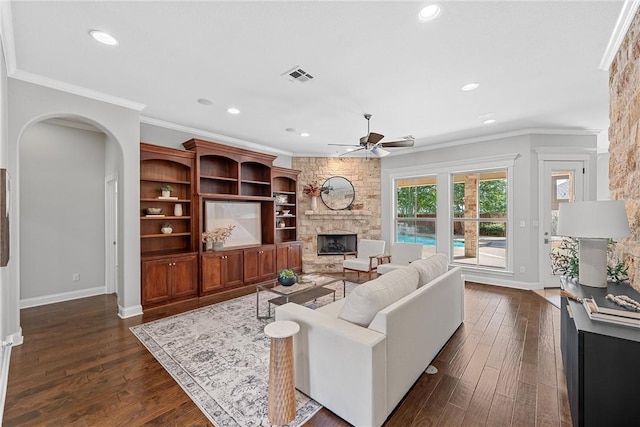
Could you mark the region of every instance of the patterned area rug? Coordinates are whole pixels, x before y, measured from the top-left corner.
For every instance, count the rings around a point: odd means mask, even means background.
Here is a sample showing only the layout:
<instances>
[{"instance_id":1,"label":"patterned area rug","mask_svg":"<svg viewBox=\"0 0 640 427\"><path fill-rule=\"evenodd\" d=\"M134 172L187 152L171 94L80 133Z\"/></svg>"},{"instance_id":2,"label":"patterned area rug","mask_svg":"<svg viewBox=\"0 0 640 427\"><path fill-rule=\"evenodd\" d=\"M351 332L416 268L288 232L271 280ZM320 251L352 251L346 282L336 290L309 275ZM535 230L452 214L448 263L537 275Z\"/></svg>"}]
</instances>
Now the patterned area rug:
<instances>
[{"instance_id":1,"label":"patterned area rug","mask_svg":"<svg viewBox=\"0 0 640 427\"><path fill-rule=\"evenodd\" d=\"M256 294L245 296L130 328L134 334L173 377L215 426L236 426L241 427L270 426L267 416L267 399L270 341L263 331L265 326L274 319L260 320L256 318ZM296 418L288 426L301 426L320 409L321 405L296 390ZM267 299L277 296L268 292L260 292L260 310L263 315L267 310ZM312 309L333 301L332 295L328 295L306 305ZM343 298L342 281L332 285L336 290L336 299ZM347 282L347 294L357 285Z\"/></svg>"}]
</instances>

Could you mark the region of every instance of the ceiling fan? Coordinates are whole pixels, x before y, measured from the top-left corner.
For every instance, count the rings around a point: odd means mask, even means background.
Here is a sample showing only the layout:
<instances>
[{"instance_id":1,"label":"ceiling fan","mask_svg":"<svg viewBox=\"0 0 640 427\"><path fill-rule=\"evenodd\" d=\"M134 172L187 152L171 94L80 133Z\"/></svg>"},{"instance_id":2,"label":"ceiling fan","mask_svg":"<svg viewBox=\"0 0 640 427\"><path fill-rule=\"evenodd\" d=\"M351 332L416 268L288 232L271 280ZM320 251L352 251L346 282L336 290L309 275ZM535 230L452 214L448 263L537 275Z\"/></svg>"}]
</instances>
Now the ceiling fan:
<instances>
[{"instance_id":1,"label":"ceiling fan","mask_svg":"<svg viewBox=\"0 0 640 427\"><path fill-rule=\"evenodd\" d=\"M412 147L414 144L414 138L410 136L405 137L400 140L387 142L380 142L384 137L384 135L370 131L370 122L371 114L364 114L364 117L367 121L367 135L360 138L359 144L355 145L349 144L328 144L331 145L353 147L357 147L346 152L340 156L363 150L370 152L378 157L382 157L391 153L383 148Z\"/></svg>"}]
</instances>

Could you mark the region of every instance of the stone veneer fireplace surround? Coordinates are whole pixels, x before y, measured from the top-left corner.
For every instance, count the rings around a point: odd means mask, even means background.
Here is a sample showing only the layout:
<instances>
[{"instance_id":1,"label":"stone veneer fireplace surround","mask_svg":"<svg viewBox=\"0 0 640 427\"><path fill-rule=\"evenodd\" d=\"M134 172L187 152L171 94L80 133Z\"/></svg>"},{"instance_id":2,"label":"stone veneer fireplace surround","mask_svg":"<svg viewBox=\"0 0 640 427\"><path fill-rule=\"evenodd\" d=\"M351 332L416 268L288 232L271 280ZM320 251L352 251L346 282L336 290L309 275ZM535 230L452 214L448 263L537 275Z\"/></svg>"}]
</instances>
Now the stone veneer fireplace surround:
<instances>
[{"instance_id":1,"label":"stone veneer fireplace surround","mask_svg":"<svg viewBox=\"0 0 640 427\"><path fill-rule=\"evenodd\" d=\"M297 179L298 207L297 223L298 237L303 243L302 263L304 273L316 272L321 273L342 272L343 255L328 255L318 256L317 235L347 230L357 235L357 239L382 239L381 214L381 159L350 158L344 157L293 157L292 168L301 171ZM323 183L331 176L341 176L349 180L354 186L355 198L350 210L331 210L320 202L316 211L311 210L311 198L303 193L303 186L312 183Z\"/></svg>"}]
</instances>

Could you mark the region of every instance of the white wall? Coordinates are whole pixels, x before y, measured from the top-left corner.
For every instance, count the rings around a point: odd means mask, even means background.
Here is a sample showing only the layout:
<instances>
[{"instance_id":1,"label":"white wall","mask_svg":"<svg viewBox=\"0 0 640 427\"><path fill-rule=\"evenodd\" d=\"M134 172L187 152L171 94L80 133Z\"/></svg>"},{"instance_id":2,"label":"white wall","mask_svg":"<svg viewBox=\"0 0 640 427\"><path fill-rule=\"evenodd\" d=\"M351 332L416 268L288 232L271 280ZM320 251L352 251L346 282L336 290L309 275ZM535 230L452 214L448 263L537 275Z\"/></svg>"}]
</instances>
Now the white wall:
<instances>
[{"instance_id":1,"label":"white wall","mask_svg":"<svg viewBox=\"0 0 640 427\"><path fill-rule=\"evenodd\" d=\"M538 157L534 150L538 147L586 147L593 150L595 163L595 155L596 139L595 135L572 135L523 134L510 136L488 138L484 141L458 145L423 151L414 151L408 154L382 158L382 230L384 239L390 241L393 224L393 214L389 208L392 204L393 192L388 176L390 170L398 170L418 167L425 174L429 174L429 164L466 161L476 162L483 158L514 153L518 155L514 163L512 184L514 197L512 209L513 273L470 270L466 271L467 276L483 282L531 289L538 287L539 275L539 229L533 226L533 221L538 221L538 200L539 194ZM591 197L595 197L595 169L589 176L594 191ZM525 273L520 273L520 267L524 267ZM518 226L524 220L525 227Z\"/></svg>"},{"instance_id":2,"label":"white wall","mask_svg":"<svg viewBox=\"0 0 640 427\"><path fill-rule=\"evenodd\" d=\"M105 168L105 134L42 122L30 126L24 133L19 147L20 165L20 249L21 307L46 304L50 302L104 293L105 279L105 205L104 190ZM74 273L79 275L79 281L71 280Z\"/></svg>"},{"instance_id":3,"label":"white wall","mask_svg":"<svg viewBox=\"0 0 640 427\"><path fill-rule=\"evenodd\" d=\"M598 153L597 158L597 200L610 200L609 183L609 160L610 156L609 153Z\"/></svg>"},{"instance_id":4,"label":"white wall","mask_svg":"<svg viewBox=\"0 0 640 427\"><path fill-rule=\"evenodd\" d=\"M119 179L119 227L120 238L118 290L118 314L124 318L141 313L140 294L139 187L139 111L132 108L105 102L14 79L8 79L8 90L10 118L9 127L9 166L17 172L14 178L15 185L20 185L19 156L18 149L23 133L32 125L46 119L56 117L81 119L97 127L117 142L121 160ZM19 227L16 220L12 222L11 234L18 237L14 240L17 252L12 249L12 255L20 252ZM11 272L11 288L17 293L19 288L20 278L19 269ZM19 218L18 206L21 194L13 194L12 199L12 218ZM13 319L14 327L19 328L19 313L16 306ZM20 259L16 256L13 260L20 265Z\"/></svg>"}]
</instances>

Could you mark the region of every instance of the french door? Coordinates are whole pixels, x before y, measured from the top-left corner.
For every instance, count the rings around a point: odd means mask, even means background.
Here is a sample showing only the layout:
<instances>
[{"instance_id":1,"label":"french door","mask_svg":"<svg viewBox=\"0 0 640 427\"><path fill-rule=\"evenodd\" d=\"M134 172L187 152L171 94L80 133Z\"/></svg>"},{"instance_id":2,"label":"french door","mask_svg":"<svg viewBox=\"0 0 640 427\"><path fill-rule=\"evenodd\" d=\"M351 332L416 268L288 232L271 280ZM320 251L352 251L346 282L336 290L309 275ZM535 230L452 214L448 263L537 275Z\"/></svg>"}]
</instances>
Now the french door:
<instances>
[{"instance_id":1,"label":"french door","mask_svg":"<svg viewBox=\"0 0 640 427\"><path fill-rule=\"evenodd\" d=\"M583 161L565 161L545 160L543 164L540 189L541 195L540 238L540 282L546 288L555 288L560 286L559 278L553 275L549 255L553 249L560 245L562 237L557 234L557 224L559 204L565 202L581 201L585 199L585 165Z\"/></svg>"}]
</instances>

